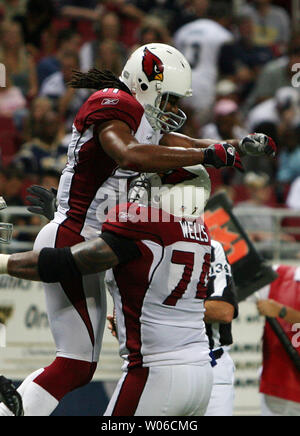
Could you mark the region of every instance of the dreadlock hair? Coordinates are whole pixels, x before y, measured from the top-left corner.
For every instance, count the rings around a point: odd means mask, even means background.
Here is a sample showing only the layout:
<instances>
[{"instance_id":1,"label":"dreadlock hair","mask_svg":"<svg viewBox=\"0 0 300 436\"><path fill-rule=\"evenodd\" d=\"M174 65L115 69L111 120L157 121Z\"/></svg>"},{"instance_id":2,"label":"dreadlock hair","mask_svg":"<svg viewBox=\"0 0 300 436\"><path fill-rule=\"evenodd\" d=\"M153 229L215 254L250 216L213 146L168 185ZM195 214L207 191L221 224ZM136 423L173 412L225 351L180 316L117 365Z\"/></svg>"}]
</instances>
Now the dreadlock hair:
<instances>
[{"instance_id":1,"label":"dreadlock hair","mask_svg":"<svg viewBox=\"0 0 300 436\"><path fill-rule=\"evenodd\" d=\"M106 88L116 88L126 92L131 95L131 92L127 86L109 70L100 71L96 68L92 68L86 73L75 70L74 69L72 78L68 85L73 88L80 88L93 89L98 90Z\"/></svg>"}]
</instances>

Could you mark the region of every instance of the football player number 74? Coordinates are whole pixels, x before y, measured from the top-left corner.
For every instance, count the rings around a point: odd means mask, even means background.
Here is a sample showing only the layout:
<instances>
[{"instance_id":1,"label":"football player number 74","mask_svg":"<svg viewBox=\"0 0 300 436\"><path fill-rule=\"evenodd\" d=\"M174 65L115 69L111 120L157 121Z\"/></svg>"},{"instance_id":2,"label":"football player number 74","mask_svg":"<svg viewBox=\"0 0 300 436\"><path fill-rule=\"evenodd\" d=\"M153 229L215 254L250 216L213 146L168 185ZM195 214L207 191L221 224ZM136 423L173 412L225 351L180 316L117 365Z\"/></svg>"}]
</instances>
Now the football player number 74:
<instances>
[{"instance_id":1,"label":"football player number 74","mask_svg":"<svg viewBox=\"0 0 300 436\"><path fill-rule=\"evenodd\" d=\"M182 297L187 290L191 282L192 276L195 266L195 253L186 251L177 250L173 250L171 260L172 264L180 265L184 265L183 273L180 279L177 284L168 297L164 300L163 304L171 306L175 306ZM210 265L210 259L211 255L207 252L204 256L202 267L197 285L197 289L195 294L195 298L200 299L204 299L206 296L207 287Z\"/></svg>"}]
</instances>

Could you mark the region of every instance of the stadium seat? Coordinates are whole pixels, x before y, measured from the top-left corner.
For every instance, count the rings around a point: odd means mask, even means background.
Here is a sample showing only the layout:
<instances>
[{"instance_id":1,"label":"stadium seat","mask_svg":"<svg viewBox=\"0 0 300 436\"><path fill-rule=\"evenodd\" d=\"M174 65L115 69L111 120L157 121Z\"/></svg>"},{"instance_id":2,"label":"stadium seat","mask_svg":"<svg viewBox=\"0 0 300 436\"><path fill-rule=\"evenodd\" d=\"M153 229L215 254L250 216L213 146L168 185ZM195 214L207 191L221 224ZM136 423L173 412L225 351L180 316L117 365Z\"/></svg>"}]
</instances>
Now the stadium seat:
<instances>
[{"instance_id":1,"label":"stadium seat","mask_svg":"<svg viewBox=\"0 0 300 436\"><path fill-rule=\"evenodd\" d=\"M0 138L0 142L1 162L4 167L8 166L13 158L17 152L21 143L21 139L18 131L15 126L12 118L0 116L0 131L1 133Z\"/></svg>"}]
</instances>

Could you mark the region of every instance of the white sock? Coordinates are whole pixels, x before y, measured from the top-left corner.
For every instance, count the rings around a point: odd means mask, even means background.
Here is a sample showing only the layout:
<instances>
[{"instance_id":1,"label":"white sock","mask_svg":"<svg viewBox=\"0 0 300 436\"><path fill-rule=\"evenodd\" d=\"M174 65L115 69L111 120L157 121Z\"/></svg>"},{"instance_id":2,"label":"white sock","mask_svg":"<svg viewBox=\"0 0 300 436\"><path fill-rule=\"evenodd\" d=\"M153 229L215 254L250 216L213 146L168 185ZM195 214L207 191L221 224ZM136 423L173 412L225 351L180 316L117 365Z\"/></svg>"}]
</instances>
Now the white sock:
<instances>
[{"instance_id":1,"label":"white sock","mask_svg":"<svg viewBox=\"0 0 300 436\"><path fill-rule=\"evenodd\" d=\"M27 387L22 397L23 402L24 416L49 416L55 409L58 405L59 401L43 388L34 382L30 382Z\"/></svg>"},{"instance_id":2,"label":"white sock","mask_svg":"<svg viewBox=\"0 0 300 436\"><path fill-rule=\"evenodd\" d=\"M0 405L0 416L14 416L14 414L7 408L5 404L1 402Z\"/></svg>"},{"instance_id":3,"label":"white sock","mask_svg":"<svg viewBox=\"0 0 300 436\"><path fill-rule=\"evenodd\" d=\"M33 380L45 370L42 368L30 374L22 383L17 390L22 397L24 413L24 416L48 416L52 413L59 403L58 400L43 388L34 382ZM4 403L0 403L0 416L14 416Z\"/></svg>"},{"instance_id":4,"label":"white sock","mask_svg":"<svg viewBox=\"0 0 300 436\"><path fill-rule=\"evenodd\" d=\"M58 406L59 401L43 388L33 381L37 376L41 374L45 369L41 368L28 376L23 382L18 389L18 392L21 394L23 402L24 416L49 416L54 410Z\"/></svg>"}]
</instances>

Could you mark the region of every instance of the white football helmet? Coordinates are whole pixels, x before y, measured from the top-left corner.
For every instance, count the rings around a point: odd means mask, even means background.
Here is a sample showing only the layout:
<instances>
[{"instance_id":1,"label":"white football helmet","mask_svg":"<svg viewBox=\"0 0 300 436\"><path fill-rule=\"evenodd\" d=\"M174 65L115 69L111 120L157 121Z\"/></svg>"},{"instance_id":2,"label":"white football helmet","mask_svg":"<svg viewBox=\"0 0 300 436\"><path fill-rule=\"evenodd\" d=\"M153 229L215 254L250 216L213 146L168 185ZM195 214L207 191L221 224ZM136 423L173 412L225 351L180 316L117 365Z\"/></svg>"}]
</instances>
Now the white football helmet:
<instances>
[{"instance_id":1,"label":"white football helmet","mask_svg":"<svg viewBox=\"0 0 300 436\"><path fill-rule=\"evenodd\" d=\"M150 173L145 173L141 174L131 182L128 199L129 202L137 202L145 206L149 205L160 208L167 213L180 218L196 219L200 217L203 213L211 192L211 184L209 175L205 168L201 164L193 166L182 168L170 171L168 173L161 175Z\"/></svg>"},{"instance_id":2,"label":"white football helmet","mask_svg":"<svg viewBox=\"0 0 300 436\"><path fill-rule=\"evenodd\" d=\"M13 228L13 224L9 223L0 222L0 243L10 243L12 236ZM5 209L7 206L5 201L3 197L0 196L0 210Z\"/></svg>"},{"instance_id":3,"label":"white football helmet","mask_svg":"<svg viewBox=\"0 0 300 436\"><path fill-rule=\"evenodd\" d=\"M191 83L192 83L191 69L189 64L185 57L175 48L166 44L156 43L151 43L140 47L132 53L124 67L120 78L127 86L139 102L144 108L147 119L154 130L160 130L165 133L177 130L182 127L186 120L186 116L183 111L179 110L177 114L165 111L169 96L186 97L192 95ZM165 96L164 108L161 107L162 96Z\"/></svg>"}]
</instances>

